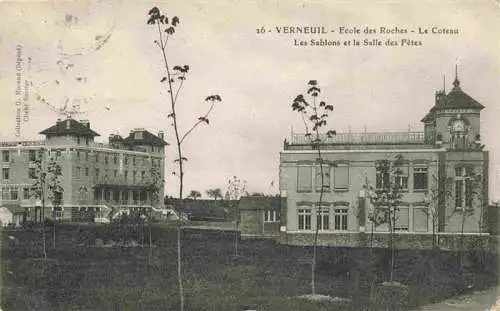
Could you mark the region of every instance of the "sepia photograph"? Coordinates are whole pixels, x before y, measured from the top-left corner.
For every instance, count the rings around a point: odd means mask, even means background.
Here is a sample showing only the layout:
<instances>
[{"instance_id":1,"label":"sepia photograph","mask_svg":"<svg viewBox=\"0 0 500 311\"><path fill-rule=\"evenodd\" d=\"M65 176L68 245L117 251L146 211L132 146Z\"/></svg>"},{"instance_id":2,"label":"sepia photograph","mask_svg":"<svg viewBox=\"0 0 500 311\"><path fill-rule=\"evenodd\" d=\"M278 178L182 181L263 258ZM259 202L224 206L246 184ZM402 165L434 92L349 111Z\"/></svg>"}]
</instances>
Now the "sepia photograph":
<instances>
[{"instance_id":1,"label":"sepia photograph","mask_svg":"<svg viewBox=\"0 0 500 311\"><path fill-rule=\"evenodd\" d=\"M499 44L500 4L499 0L347 1L292 0L138 1L117 0L33 1L0 1L3 22L0 38L0 311L107 310L279 311L336 310L480 311L499 310L500 208L500 139L495 129L500 116L500 48Z\"/></svg>"}]
</instances>

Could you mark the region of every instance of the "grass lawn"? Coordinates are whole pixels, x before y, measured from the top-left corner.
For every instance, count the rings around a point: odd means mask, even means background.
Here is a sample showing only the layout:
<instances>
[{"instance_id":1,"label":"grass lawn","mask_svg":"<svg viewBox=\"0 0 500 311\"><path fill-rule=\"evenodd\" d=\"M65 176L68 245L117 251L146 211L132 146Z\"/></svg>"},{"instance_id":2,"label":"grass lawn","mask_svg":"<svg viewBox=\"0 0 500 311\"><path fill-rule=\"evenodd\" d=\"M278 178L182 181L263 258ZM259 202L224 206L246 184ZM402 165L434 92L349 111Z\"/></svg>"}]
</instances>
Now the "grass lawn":
<instances>
[{"instance_id":1,"label":"grass lawn","mask_svg":"<svg viewBox=\"0 0 500 311\"><path fill-rule=\"evenodd\" d=\"M456 253L442 252L435 256L435 270L429 271L428 254L416 251L398 251L395 279L408 287L402 288L380 286L386 274L386 250L376 250L371 266L368 249L342 248L320 248L317 275L317 293L350 300L310 302L297 297L310 293L310 248L284 246L268 240L246 240L239 243L240 256L234 256L234 232L185 229L183 233L183 268L186 310L406 310L446 299L467 291L484 289L497 285L497 256L488 256L485 268L476 270L474 286L468 290L457 267ZM34 231L4 231L2 235L2 310L179 310L175 234L172 228L153 227L152 233L153 245L151 258L149 247L94 247L96 237L105 243L113 237L117 240L124 236L119 230L104 226L66 226L57 229L57 247L53 248L51 230L47 234L48 260L41 260L41 233ZM376 268L378 279L373 302L369 298L370 267ZM129 233L129 237L143 238L135 232Z\"/></svg>"}]
</instances>

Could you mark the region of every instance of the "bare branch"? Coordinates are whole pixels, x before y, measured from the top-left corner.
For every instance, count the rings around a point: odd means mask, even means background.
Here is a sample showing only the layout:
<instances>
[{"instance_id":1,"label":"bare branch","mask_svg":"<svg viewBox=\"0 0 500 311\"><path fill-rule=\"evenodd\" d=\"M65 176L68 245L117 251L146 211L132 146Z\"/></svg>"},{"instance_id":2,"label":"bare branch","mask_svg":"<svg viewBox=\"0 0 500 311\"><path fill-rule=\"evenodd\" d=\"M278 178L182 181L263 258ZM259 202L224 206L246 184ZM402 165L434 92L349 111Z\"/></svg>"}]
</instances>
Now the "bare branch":
<instances>
[{"instance_id":1,"label":"bare branch","mask_svg":"<svg viewBox=\"0 0 500 311\"><path fill-rule=\"evenodd\" d=\"M215 101L212 101L210 107L203 117L199 118L189 130L184 134L180 140L180 143L182 143L187 136L200 124L204 122L206 122L202 119L207 119L208 115L210 114L213 109L215 105Z\"/></svg>"}]
</instances>

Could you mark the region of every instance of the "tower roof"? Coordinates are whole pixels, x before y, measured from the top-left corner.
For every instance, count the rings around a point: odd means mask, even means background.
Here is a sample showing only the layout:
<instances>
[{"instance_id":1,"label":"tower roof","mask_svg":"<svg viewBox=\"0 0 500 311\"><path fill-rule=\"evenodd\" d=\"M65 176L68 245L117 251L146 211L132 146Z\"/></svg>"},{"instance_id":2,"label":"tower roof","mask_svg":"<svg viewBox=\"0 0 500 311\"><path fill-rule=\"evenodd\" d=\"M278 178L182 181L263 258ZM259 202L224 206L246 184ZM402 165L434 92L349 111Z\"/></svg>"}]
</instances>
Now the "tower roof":
<instances>
[{"instance_id":1,"label":"tower roof","mask_svg":"<svg viewBox=\"0 0 500 311\"><path fill-rule=\"evenodd\" d=\"M65 120L59 120L52 126L38 133L43 135L52 136L60 136L73 135L85 137L90 137L101 136L94 131L90 129L90 126L87 122L87 125L81 123L73 119L69 118Z\"/></svg>"},{"instance_id":2,"label":"tower roof","mask_svg":"<svg viewBox=\"0 0 500 311\"><path fill-rule=\"evenodd\" d=\"M452 90L446 95L444 90L436 92L436 100L435 104L431 109L424 117L420 122L428 122L433 120L435 116L435 112L438 110L451 109L474 109L481 110L485 108L485 107L462 90L460 86L460 82L457 76L456 76L454 81Z\"/></svg>"},{"instance_id":3,"label":"tower roof","mask_svg":"<svg viewBox=\"0 0 500 311\"><path fill-rule=\"evenodd\" d=\"M450 92L441 100L437 102L433 109L433 110L450 109L477 109L481 110L485 107L463 91L460 86L460 81L456 77L453 83L454 86Z\"/></svg>"}]
</instances>

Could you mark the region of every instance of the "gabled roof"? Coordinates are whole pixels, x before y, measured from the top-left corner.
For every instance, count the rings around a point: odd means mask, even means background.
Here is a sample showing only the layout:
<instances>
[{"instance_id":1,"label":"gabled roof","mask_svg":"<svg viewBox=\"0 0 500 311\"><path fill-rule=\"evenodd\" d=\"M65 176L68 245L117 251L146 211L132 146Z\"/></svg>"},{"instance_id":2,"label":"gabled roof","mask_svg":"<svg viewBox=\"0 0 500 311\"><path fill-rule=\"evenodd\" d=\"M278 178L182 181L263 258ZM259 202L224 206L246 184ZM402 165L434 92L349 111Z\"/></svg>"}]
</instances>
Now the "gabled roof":
<instances>
[{"instance_id":1,"label":"gabled roof","mask_svg":"<svg viewBox=\"0 0 500 311\"><path fill-rule=\"evenodd\" d=\"M146 130L142 130L142 136L140 139L136 139L135 132L138 132L137 131L130 133L128 137L127 137L123 140L124 144L133 146L136 145L158 146L161 146L170 145L161 138L153 134Z\"/></svg>"},{"instance_id":2,"label":"gabled roof","mask_svg":"<svg viewBox=\"0 0 500 311\"><path fill-rule=\"evenodd\" d=\"M64 120L57 120L56 124L38 133L43 135L52 136L61 136L72 135L86 137L90 137L101 136L93 130L92 131L88 125L85 125L73 119L68 119Z\"/></svg>"},{"instance_id":3,"label":"gabled roof","mask_svg":"<svg viewBox=\"0 0 500 311\"><path fill-rule=\"evenodd\" d=\"M246 196L241 198L239 204L239 209L242 210L280 210L281 204L281 197L254 196Z\"/></svg>"},{"instance_id":4,"label":"gabled roof","mask_svg":"<svg viewBox=\"0 0 500 311\"><path fill-rule=\"evenodd\" d=\"M457 78L453 83L454 87L446 96L443 101L438 101L433 109L439 110L444 109L477 109L481 110L485 107L482 105L467 94L460 88L460 83Z\"/></svg>"}]
</instances>

